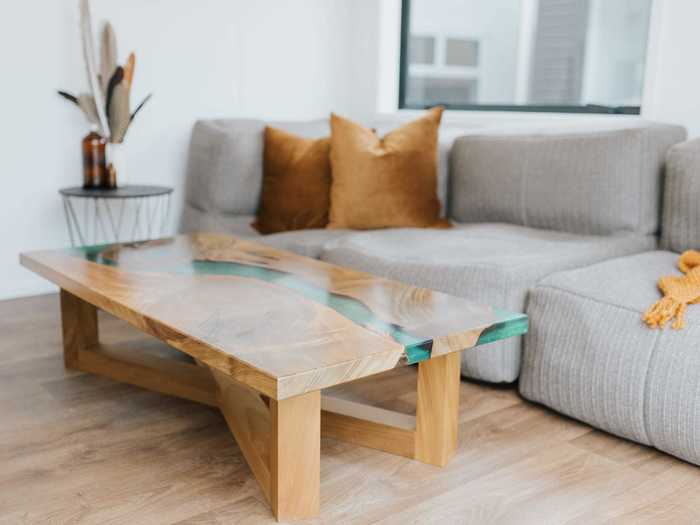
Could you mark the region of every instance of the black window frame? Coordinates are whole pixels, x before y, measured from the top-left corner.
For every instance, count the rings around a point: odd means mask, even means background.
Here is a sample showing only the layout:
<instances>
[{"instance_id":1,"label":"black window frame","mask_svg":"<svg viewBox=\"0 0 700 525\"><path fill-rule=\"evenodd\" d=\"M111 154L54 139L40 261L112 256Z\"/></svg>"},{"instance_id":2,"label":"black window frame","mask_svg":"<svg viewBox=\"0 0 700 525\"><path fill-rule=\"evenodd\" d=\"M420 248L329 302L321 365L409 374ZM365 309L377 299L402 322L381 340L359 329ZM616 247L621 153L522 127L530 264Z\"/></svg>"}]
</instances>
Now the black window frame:
<instances>
[{"instance_id":1,"label":"black window frame","mask_svg":"<svg viewBox=\"0 0 700 525\"><path fill-rule=\"evenodd\" d=\"M621 115L639 115L641 111L641 106L610 106L587 104L589 105L541 105L475 104L406 104L406 96L408 72L408 47L410 35L410 0L402 0L401 7L401 32L399 66L399 80L398 105L399 109L426 109L436 105L440 105L449 110L478 111L540 112L566 113L602 114Z\"/></svg>"}]
</instances>

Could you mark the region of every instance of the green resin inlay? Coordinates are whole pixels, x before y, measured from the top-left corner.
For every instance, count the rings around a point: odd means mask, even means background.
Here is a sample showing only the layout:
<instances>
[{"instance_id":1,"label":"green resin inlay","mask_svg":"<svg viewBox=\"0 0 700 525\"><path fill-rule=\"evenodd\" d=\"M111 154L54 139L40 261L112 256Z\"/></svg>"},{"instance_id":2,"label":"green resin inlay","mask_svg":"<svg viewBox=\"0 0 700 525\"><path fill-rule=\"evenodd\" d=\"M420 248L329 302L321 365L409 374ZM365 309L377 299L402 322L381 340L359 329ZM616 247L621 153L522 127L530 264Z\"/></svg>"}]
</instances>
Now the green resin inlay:
<instances>
[{"instance_id":1,"label":"green resin inlay","mask_svg":"<svg viewBox=\"0 0 700 525\"><path fill-rule=\"evenodd\" d=\"M299 293L305 297L330 308L359 325L375 332L389 336L404 347L407 363L413 364L430 358L432 349L432 339L419 338L406 332L401 326L383 321L378 317L362 302L354 298L319 288L290 273L254 265L235 262L195 260L188 263L174 263L169 259L156 257L159 264L150 271L195 275L229 275L260 280L278 285ZM494 309L497 317L496 323L484 330L477 341L477 346L509 337L525 334L528 328L528 319L526 315L512 313L504 310ZM89 261L108 266L119 266L118 262L103 256L103 251L113 245L99 245L72 249L71 253L82 257Z\"/></svg>"},{"instance_id":2,"label":"green resin inlay","mask_svg":"<svg viewBox=\"0 0 700 525\"><path fill-rule=\"evenodd\" d=\"M477 342L477 345L485 344L511 337L526 334L528 330L529 324L527 315L523 314L516 314L502 309L494 308L494 312L496 315L496 322L482 332Z\"/></svg>"}]
</instances>

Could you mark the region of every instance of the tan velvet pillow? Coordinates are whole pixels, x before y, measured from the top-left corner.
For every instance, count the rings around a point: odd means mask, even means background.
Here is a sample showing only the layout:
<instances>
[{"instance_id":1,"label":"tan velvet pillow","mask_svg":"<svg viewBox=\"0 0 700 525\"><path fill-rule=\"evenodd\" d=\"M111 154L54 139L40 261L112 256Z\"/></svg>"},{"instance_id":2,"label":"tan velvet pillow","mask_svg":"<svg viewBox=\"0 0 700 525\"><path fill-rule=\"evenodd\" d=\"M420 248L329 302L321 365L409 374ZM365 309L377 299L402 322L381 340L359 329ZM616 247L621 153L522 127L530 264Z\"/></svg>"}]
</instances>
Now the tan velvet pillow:
<instances>
[{"instance_id":1,"label":"tan velvet pillow","mask_svg":"<svg viewBox=\"0 0 700 525\"><path fill-rule=\"evenodd\" d=\"M371 229L398 227L449 227L449 223L440 218L440 204L437 194L437 172L438 130L443 110L439 107L430 110L423 116L394 130L380 138L371 130L338 115L331 114L331 164L332 174L330 219L328 228Z\"/></svg>"},{"instance_id":2,"label":"tan velvet pillow","mask_svg":"<svg viewBox=\"0 0 700 525\"><path fill-rule=\"evenodd\" d=\"M328 222L329 198L331 179L329 154L330 138L310 139L295 135L276 128L266 127L265 132L262 193L256 221L252 225L261 233L266 234L294 230L313 228L325 228Z\"/></svg>"}]
</instances>

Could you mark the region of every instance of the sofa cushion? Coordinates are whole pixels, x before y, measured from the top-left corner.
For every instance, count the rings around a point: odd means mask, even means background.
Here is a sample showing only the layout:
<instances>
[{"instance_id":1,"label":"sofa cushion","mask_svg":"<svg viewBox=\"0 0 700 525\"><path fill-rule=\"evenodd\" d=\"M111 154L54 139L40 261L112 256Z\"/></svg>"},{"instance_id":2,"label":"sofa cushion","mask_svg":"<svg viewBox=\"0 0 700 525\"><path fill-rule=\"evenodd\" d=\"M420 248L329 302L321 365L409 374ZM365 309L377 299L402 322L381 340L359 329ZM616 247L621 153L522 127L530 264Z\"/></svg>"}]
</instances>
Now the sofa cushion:
<instances>
[{"instance_id":1,"label":"sofa cushion","mask_svg":"<svg viewBox=\"0 0 700 525\"><path fill-rule=\"evenodd\" d=\"M262 233L266 234L304 229L323 228L328 224L331 178L330 153L330 139L326 137L317 139L310 139L272 127L266 126L264 134L263 180L259 207L256 214L257 218L253 226Z\"/></svg>"},{"instance_id":2,"label":"sofa cushion","mask_svg":"<svg viewBox=\"0 0 700 525\"><path fill-rule=\"evenodd\" d=\"M254 214L258 208L262 183L264 132L265 124L308 138L318 138L330 135L329 120L265 122L261 120L245 119L199 120L194 126L191 138L188 161L185 199L188 204L202 211L211 213ZM449 153L455 139L469 129L451 127L440 128L438 142L438 173L437 190L441 205L441 216L445 217L446 211L449 171ZM403 118L398 117L371 124L381 137L404 122Z\"/></svg>"},{"instance_id":3,"label":"sofa cushion","mask_svg":"<svg viewBox=\"0 0 700 525\"><path fill-rule=\"evenodd\" d=\"M641 123L625 129L582 130L576 127L560 129L555 126L545 132L510 134L484 134L465 136L457 139L452 149L451 198L451 215L458 222L502 222L575 233L601 235L627 231L647 235L657 232L661 189L662 169L666 152L670 146L684 139L685 133L682 127L647 123Z\"/></svg>"},{"instance_id":4,"label":"sofa cushion","mask_svg":"<svg viewBox=\"0 0 700 525\"><path fill-rule=\"evenodd\" d=\"M663 248L680 253L688 249L700 249L700 138L673 146L669 151L667 155L661 242Z\"/></svg>"},{"instance_id":5,"label":"sofa cushion","mask_svg":"<svg viewBox=\"0 0 700 525\"><path fill-rule=\"evenodd\" d=\"M192 134L189 153L186 194L186 202L199 210L211 213L254 214L258 207L262 181L262 174L265 121L250 119L199 120L195 125ZM269 125L309 138L317 138L329 135L329 127L326 120L302 122L274 122Z\"/></svg>"},{"instance_id":6,"label":"sofa cushion","mask_svg":"<svg viewBox=\"0 0 700 525\"><path fill-rule=\"evenodd\" d=\"M181 233L209 232L214 233L226 233L246 237L258 237L261 235L251 226L256 217L251 214L247 215L243 215L220 212L205 212L185 202L182 214L180 228Z\"/></svg>"},{"instance_id":7,"label":"sofa cushion","mask_svg":"<svg viewBox=\"0 0 700 525\"><path fill-rule=\"evenodd\" d=\"M221 213L207 213L186 204L183 211L181 231L185 233L202 232L225 233L251 239L277 248L294 252L309 257L318 258L324 245L328 242L342 237L348 234L348 230L310 229L262 235L250 225L256 218L252 215L240 215Z\"/></svg>"},{"instance_id":8,"label":"sofa cushion","mask_svg":"<svg viewBox=\"0 0 700 525\"><path fill-rule=\"evenodd\" d=\"M260 236L256 241L276 248L293 252L305 256L315 258L319 257L325 245L330 242L342 238L350 233L348 230L310 229L304 230L292 231Z\"/></svg>"},{"instance_id":9,"label":"sofa cushion","mask_svg":"<svg viewBox=\"0 0 700 525\"><path fill-rule=\"evenodd\" d=\"M530 330L525 339L520 389L523 396L609 432L653 446L694 463L700 463L700 307L690 305L686 313L687 327L683 330L652 330L642 323L641 314L661 296L655 284L660 276L679 273L677 267L678 254L666 251L656 251L619 258L580 269L554 274L543 281L531 291L527 311L530 318Z\"/></svg>"},{"instance_id":10,"label":"sofa cushion","mask_svg":"<svg viewBox=\"0 0 700 525\"><path fill-rule=\"evenodd\" d=\"M461 224L450 230L398 229L349 234L335 241L326 244L321 254L323 260L463 297L482 303L511 310L524 311L527 290L543 277L555 271L576 267L616 256L642 251L653 247L656 241L651 237L628 235L604 237L584 236L504 224ZM463 374L469 377L497 382L510 382L517 378L520 366L520 339L512 339L469 350L463 354Z\"/></svg>"},{"instance_id":11,"label":"sofa cushion","mask_svg":"<svg viewBox=\"0 0 700 525\"><path fill-rule=\"evenodd\" d=\"M392 227L432 227L445 222L440 217L440 204L437 193L438 131L443 110L440 106L428 111L420 117L380 137L373 130L336 114L331 115L331 139L330 158L332 177L328 228L368 230Z\"/></svg>"},{"instance_id":12,"label":"sofa cushion","mask_svg":"<svg viewBox=\"0 0 700 525\"><path fill-rule=\"evenodd\" d=\"M455 140L471 130L467 128L462 128L448 127L441 124L438 134L437 157L437 195L440 202L440 217L445 217L449 215L449 211L448 207L449 201L448 196L450 165L450 153ZM389 122L384 121L377 123L373 126L378 136L382 137L389 133L400 125L411 121L402 119Z\"/></svg>"}]
</instances>

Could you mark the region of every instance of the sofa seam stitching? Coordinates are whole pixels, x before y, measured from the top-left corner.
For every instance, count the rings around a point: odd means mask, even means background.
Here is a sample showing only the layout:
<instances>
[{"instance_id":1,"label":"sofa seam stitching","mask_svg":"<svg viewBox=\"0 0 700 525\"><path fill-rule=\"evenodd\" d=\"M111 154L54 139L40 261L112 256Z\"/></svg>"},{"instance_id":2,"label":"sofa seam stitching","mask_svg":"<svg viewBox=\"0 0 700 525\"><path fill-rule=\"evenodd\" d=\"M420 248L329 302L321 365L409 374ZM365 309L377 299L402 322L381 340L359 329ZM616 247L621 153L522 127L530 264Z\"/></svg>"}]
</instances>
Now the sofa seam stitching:
<instances>
[{"instance_id":1,"label":"sofa seam stitching","mask_svg":"<svg viewBox=\"0 0 700 525\"><path fill-rule=\"evenodd\" d=\"M528 217L526 205L527 180L528 168L521 163L519 168L523 171L521 172L520 191L520 199L521 217L523 226L528 227Z\"/></svg>"},{"instance_id":2,"label":"sofa seam stitching","mask_svg":"<svg viewBox=\"0 0 700 525\"><path fill-rule=\"evenodd\" d=\"M638 167L639 179L639 208L638 212L636 230L641 232L644 220L646 203L645 194L645 170L644 168L650 164L648 145L649 137L650 133L645 130L642 134L642 140L639 141L639 154L636 158L641 160L642 165Z\"/></svg>"},{"instance_id":3,"label":"sofa seam stitching","mask_svg":"<svg viewBox=\"0 0 700 525\"><path fill-rule=\"evenodd\" d=\"M540 266L542 262L542 258L537 260L525 262L506 267L502 266L497 263L471 263L465 264L461 262L453 265L448 263L449 268L464 268L499 269L508 274ZM391 257L381 256L374 254L362 254L364 257L383 262L389 261L393 263L406 262L405 258L401 257ZM617 258L644 252L629 252L625 251L608 258L605 258L598 262L603 262L612 258ZM581 268L583 266L573 266L575 267L564 268L545 274L543 278L558 272ZM604 242L610 243L616 236L600 236L604 238ZM414 261L409 261L409 263L422 266L429 263ZM649 234L642 236L637 236L641 239L645 237L651 237ZM624 237L631 238L637 235L624 236ZM510 239L500 239L496 238L496 240L512 240ZM591 262L587 264L595 264L596 262ZM484 236L483 239L491 239ZM351 233L347 235L352 235L355 233ZM350 251L354 250L350 247ZM338 248L343 249L343 247Z\"/></svg>"},{"instance_id":4,"label":"sofa seam stitching","mask_svg":"<svg viewBox=\"0 0 700 525\"><path fill-rule=\"evenodd\" d=\"M649 430L649 419L647 416L649 404L649 398L650 394L648 389L649 383L649 378L651 374L652 362L657 354L658 353L657 348L662 333L658 332L655 337L647 364L647 366L643 384L643 391L644 395L643 404L642 417L643 429L646 435L647 440L654 448L658 448L652 439L652 436Z\"/></svg>"}]
</instances>

